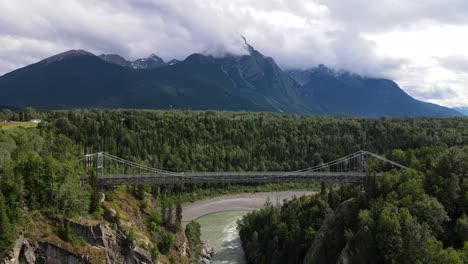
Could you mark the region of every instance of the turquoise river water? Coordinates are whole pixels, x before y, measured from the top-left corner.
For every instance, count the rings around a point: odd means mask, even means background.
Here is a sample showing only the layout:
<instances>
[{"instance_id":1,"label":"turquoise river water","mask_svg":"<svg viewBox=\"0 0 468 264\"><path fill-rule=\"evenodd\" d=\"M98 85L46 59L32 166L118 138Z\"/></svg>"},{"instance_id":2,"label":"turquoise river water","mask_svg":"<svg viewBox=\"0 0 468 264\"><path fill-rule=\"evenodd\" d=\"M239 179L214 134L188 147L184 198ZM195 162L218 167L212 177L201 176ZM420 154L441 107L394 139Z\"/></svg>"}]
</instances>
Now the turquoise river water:
<instances>
[{"instance_id":1,"label":"turquoise river water","mask_svg":"<svg viewBox=\"0 0 468 264\"><path fill-rule=\"evenodd\" d=\"M210 214L203 216L197 220L201 225L201 239L214 248L215 252L213 259L212 264L245 264L244 254L237 231L237 220L247 213L249 211L225 211Z\"/></svg>"}]
</instances>

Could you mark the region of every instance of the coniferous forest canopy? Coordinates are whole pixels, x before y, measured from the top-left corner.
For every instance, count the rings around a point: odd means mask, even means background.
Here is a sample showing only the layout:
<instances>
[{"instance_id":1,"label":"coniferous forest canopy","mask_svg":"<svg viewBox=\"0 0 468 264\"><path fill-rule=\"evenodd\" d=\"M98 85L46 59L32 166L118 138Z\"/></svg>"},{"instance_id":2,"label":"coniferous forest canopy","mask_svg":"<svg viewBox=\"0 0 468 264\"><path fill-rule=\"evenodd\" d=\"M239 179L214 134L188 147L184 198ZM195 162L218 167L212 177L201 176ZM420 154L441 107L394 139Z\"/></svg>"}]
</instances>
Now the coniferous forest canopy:
<instances>
[{"instance_id":1,"label":"coniferous forest canopy","mask_svg":"<svg viewBox=\"0 0 468 264\"><path fill-rule=\"evenodd\" d=\"M92 168L87 170L77 160L87 153L104 151L123 158L158 168L176 171L293 170L304 168L341 157L361 149L384 155L412 169L400 173L390 171L386 177L370 178L366 187L322 185L320 194L291 201L280 208L271 205L262 210L249 214L239 222L240 234L249 262L256 263L300 263L305 258L308 263L334 263L344 258L353 263L462 263L467 260L468 220L466 213L468 206L468 122L467 118L372 119L285 115L280 114L203 111L73 110L37 112L31 108L18 112L3 110L0 114L0 120L28 120L39 117L42 121L37 128L19 128L0 131L0 256L6 253L22 228L30 221L31 212L36 211L43 214L73 216L80 215L92 217L99 208L97 201L97 187L91 183L80 188L79 175L93 174ZM195 188L172 187L170 192L175 193ZM334 238L326 241L319 241L320 234Z\"/></svg>"}]
</instances>

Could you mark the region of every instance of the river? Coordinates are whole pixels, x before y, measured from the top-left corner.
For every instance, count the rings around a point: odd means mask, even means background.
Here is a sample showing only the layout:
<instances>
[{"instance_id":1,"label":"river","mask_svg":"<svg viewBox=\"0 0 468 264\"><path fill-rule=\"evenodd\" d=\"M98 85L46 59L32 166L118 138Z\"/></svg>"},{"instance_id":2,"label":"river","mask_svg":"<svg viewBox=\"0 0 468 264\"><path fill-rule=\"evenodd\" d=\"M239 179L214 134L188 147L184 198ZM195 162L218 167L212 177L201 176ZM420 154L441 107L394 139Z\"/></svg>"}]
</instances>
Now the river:
<instances>
[{"instance_id":1,"label":"river","mask_svg":"<svg viewBox=\"0 0 468 264\"><path fill-rule=\"evenodd\" d=\"M270 192L243 194L224 196L183 205L183 221L187 222L193 220L198 221L201 225L201 239L214 248L215 252L212 264L242 264L246 263L237 230L237 220L250 211L263 207L267 199L274 204L282 204L284 198L288 200L295 196L310 195L315 192L310 191L285 191L281 192Z\"/></svg>"},{"instance_id":2,"label":"river","mask_svg":"<svg viewBox=\"0 0 468 264\"><path fill-rule=\"evenodd\" d=\"M236 264L234 263L242 264L246 263L237 230L237 220L247 213L249 211L226 211L224 212L213 213L202 217L196 220L201 224L201 240L205 241L214 248L215 254L212 260L212 264Z\"/></svg>"}]
</instances>

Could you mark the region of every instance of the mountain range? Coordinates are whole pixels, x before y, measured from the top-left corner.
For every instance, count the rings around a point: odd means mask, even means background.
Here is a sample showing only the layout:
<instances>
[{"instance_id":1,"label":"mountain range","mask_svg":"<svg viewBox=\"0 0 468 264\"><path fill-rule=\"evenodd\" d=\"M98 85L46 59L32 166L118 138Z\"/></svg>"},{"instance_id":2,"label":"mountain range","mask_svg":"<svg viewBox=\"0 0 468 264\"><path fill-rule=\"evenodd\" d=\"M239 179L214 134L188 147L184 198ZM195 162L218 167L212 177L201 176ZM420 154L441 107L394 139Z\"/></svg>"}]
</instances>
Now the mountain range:
<instances>
[{"instance_id":1,"label":"mountain range","mask_svg":"<svg viewBox=\"0 0 468 264\"><path fill-rule=\"evenodd\" d=\"M119 55L113 54L103 54L98 57L110 63L119 65L120 66L133 69L151 69L166 66L173 65L181 61L174 59L166 63L164 60L153 53L149 57L145 58L138 59L134 61L129 61Z\"/></svg>"},{"instance_id":2,"label":"mountain range","mask_svg":"<svg viewBox=\"0 0 468 264\"><path fill-rule=\"evenodd\" d=\"M130 61L116 54L105 54L98 56L84 50L73 50L62 53L8 73L0 77L0 105L9 105L19 107L31 106L48 109L95 107L100 108L152 108L165 109L172 108L202 110L206 109L225 110L265 111L301 114L313 114L376 117L382 116L411 117L460 116L459 112L445 107L416 100L404 92L395 82L385 79L369 78L343 71L336 71L323 65L307 70L282 70L272 58L265 56L246 43L248 54L239 56L233 55L218 57L196 53L189 56L182 61L174 60L167 62L153 54L147 58Z\"/></svg>"},{"instance_id":3,"label":"mountain range","mask_svg":"<svg viewBox=\"0 0 468 264\"><path fill-rule=\"evenodd\" d=\"M453 109L459 112L465 116L468 116L468 107L457 107L453 108Z\"/></svg>"}]
</instances>

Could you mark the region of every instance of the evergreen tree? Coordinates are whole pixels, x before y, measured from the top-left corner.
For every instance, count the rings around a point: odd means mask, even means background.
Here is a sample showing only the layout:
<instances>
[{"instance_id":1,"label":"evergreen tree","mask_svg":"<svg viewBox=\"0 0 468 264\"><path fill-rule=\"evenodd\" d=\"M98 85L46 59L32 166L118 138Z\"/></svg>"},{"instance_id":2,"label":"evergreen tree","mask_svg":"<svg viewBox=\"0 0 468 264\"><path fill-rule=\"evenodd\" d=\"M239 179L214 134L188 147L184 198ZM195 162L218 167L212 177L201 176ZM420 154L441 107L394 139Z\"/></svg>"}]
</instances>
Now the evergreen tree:
<instances>
[{"instance_id":1,"label":"evergreen tree","mask_svg":"<svg viewBox=\"0 0 468 264\"><path fill-rule=\"evenodd\" d=\"M325 201L327 200L327 195L326 197L327 192L326 187L327 189L326 184L325 182L321 182L320 187L320 195L321 199Z\"/></svg>"},{"instance_id":2,"label":"evergreen tree","mask_svg":"<svg viewBox=\"0 0 468 264\"><path fill-rule=\"evenodd\" d=\"M180 199L177 199L176 206L176 219L175 224L176 230L180 230L181 229L182 217L182 207Z\"/></svg>"},{"instance_id":3,"label":"evergreen tree","mask_svg":"<svg viewBox=\"0 0 468 264\"><path fill-rule=\"evenodd\" d=\"M187 239L189 250L192 260L195 260L198 254L197 253L197 247L201 242L200 238L201 236L201 227L199 223L195 221L192 221L186 226L185 231L185 235Z\"/></svg>"},{"instance_id":4,"label":"evergreen tree","mask_svg":"<svg viewBox=\"0 0 468 264\"><path fill-rule=\"evenodd\" d=\"M6 254L13 244L14 240L14 236L13 227L10 222L8 215L7 208L5 203L5 199L1 192L0 193L0 259L5 253Z\"/></svg>"},{"instance_id":5,"label":"evergreen tree","mask_svg":"<svg viewBox=\"0 0 468 264\"><path fill-rule=\"evenodd\" d=\"M91 189L91 196L89 210L90 213L93 213L98 211L100 207L100 200L101 196L99 191L97 175L96 174L92 174L94 175L90 176L89 182Z\"/></svg>"},{"instance_id":6,"label":"evergreen tree","mask_svg":"<svg viewBox=\"0 0 468 264\"><path fill-rule=\"evenodd\" d=\"M165 226L166 224L167 226L168 220L167 214L168 216L167 207L167 203L164 199L161 203L161 216L162 222Z\"/></svg>"},{"instance_id":7,"label":"evergreen tree","mask_svg":"<svg viewBox=\"0 0 468 264\"><path fill-rule=\"evenodd\" d=\"M167 206L167 213L166 218L167 216L167 221L166 225L169 227L173 226L173 205L170 201Z\"/></svg>"}]
</instances>

